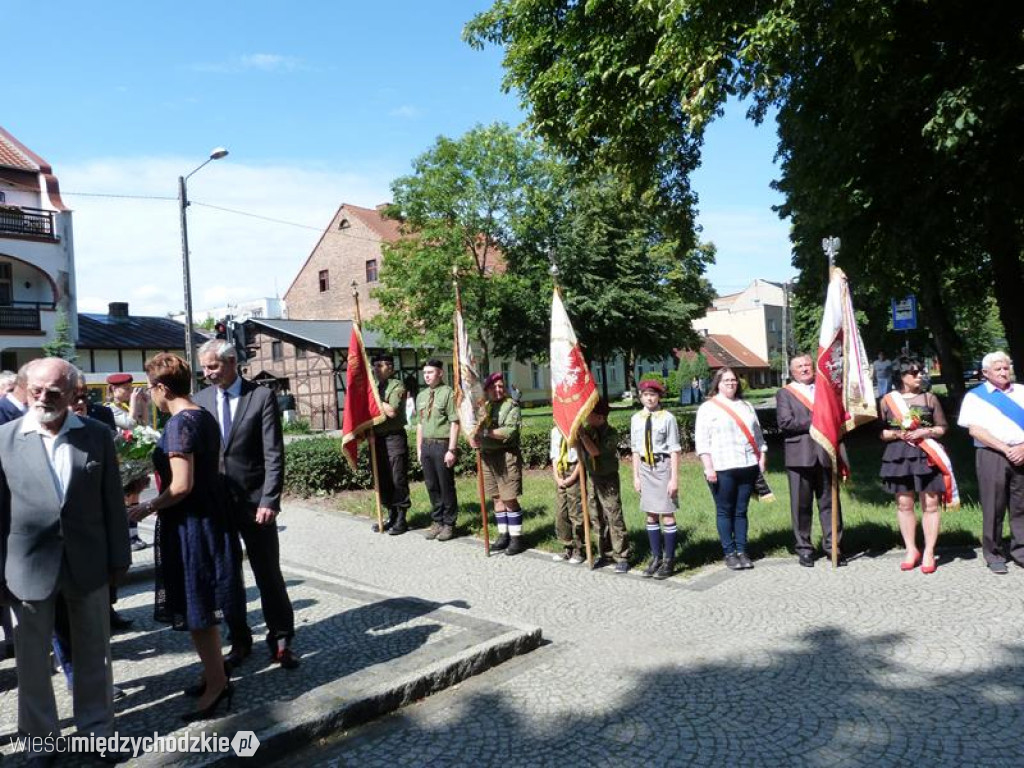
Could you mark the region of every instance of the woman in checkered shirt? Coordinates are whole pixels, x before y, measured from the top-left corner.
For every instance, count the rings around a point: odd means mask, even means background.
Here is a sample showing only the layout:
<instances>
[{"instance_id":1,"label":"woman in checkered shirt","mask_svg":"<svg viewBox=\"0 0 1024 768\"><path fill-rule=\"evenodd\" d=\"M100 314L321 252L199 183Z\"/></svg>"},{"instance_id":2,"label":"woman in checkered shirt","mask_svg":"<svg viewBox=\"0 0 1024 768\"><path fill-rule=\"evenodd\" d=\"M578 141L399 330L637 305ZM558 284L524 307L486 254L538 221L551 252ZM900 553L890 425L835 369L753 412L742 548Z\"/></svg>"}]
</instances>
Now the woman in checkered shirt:
<instances>
[{"instance_id":1,"label":"woman in checkered shirt","mask_svg":"<svg viewBox=\"0 0 1024 768\"><path fill-rule=\"evenodd\" d=\"M695 431L696 450L703 464L705 476L715 502L717 517L717 526L726 566L732 570L752 569L753 565L747 551L747 508L760 471L764 471L766 446L755 410L742 396L742 386L736 373L725 366L715 374L709 389L710 398L700 406L697 413Z\"/></svg>"}]
</instances>

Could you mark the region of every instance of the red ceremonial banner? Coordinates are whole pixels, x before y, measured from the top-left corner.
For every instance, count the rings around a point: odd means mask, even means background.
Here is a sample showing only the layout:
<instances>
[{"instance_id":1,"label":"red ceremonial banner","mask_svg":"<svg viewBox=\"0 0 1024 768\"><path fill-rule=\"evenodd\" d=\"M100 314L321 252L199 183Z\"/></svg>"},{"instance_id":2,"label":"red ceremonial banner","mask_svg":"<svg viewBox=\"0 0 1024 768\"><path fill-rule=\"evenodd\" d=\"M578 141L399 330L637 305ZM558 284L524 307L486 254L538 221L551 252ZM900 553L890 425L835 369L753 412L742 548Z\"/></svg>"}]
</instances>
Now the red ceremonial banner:
<instances>
[{"instance_id":1,"label":"red ceremonial banner","mask_svg":"<svg viewBox=\"0 0 1024 768\"><path fill-rule=\"evenodd\" d=\"M385 419L366 353L360 329L358 323L353 322L348 352L346 376L346 392L344 405L342 431L342 447L346 457L352 467L356 467L359 443L364 439L367 431Z\"/></svg>"},{"instance_id":2,"label":"red ceremonial banner","mask_svg":"<svg viewBox=\"0 0 1024 768\"><path fill-rule=\"evenodd\" d=\"M577 341L575 333L560 296L556 288L553 295L550 350L553 420L570 445L575 443L578 431L599 399L596 384Z\"/></svg>"}]
</instances>

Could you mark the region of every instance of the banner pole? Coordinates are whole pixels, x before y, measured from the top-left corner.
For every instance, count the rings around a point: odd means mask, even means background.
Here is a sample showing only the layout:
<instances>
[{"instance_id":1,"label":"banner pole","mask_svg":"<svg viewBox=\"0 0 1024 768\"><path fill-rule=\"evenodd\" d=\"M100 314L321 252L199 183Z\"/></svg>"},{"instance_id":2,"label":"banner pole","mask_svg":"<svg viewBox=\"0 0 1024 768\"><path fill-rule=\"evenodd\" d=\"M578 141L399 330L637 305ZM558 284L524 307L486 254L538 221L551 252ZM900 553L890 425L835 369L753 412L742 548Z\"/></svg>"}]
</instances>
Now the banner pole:
<instances>
[{"instance_id":1,"label":"banner pole","mask_svg":"<svg viewBox=\"0 0 1024 768\"><path fill-rule=\"evenodd\" d=\"M368 435L368 443L370 452L372 473L374 489L375 505L379 533L385 533L382 513L378 471L375 443L375 434L372 425ZM358 284L354 279L351 284L355 313L355 321L361 332L361 317Z\"/></svg>"},{"instance_id":2,"label":"banner pole","mask_svg":"<svg viewBox=\"0 0 1024 768\"><path fill-rule=\"evenodd\" d=\"M831 552L832 566L834 570L838 568L838 527L839 505L839 482L838 461L834 458L832 462L832 472L831 493L832 499L831 522Z\"/></svg>"},{"instance_id":3,"label":"banner pole","mask_svg":"<svg viewBox=\"0 0 1024 768\"><path fill-rule=\"evenodd\" d=\"M587 475L585 463L586 449L581 440L577 443L577 451L579 460L578 465L580 469L580 485L581 501L583 520L584 542L588 566L593 569L593 561L591 543L590 521L587 485Z\"/></svg>"},{"instance_id":4,"label":"banner pole","mask_svg":"<svg viewBox=\"0 0 1024 768\"><path fill-rule=\"evenodd\" d=\"M485 554L488 558L490 556L489 523L487 512L484 484L481 451L477 448L476 453L477 483L481 513L482 532L484 540Z\"/></svg>"}]
</instances>

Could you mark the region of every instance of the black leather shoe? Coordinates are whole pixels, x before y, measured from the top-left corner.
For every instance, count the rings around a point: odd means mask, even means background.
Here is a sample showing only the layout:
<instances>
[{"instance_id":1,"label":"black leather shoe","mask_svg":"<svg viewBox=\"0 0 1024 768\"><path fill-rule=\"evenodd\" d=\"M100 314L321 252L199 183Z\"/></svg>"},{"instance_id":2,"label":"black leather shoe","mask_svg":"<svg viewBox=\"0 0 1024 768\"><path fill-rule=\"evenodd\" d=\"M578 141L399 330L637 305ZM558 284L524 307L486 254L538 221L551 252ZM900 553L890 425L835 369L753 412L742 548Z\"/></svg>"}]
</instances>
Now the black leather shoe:
<instances>
[{"instance_id":1,"label":"black leather shoe","mask_svg":"<svg viewBox=\"0 0 1024 768\"><path fill-rule=\"evenodd\" d=\"M815 567L814 566L814 558L813 554L807 553L800 553L798 556L798 561L800 566L811 568Z\"/></svg>"},{"instance_id":2,"label":"black leather shoe","mask_svg":"<svg viewBox=\"0 0 1024 768\"><path fill-rule=\"evenodd\" d=\"M753 569L754 566L749 556L745 552L737 553L737 558L741 569L746 570Z\"/></svg>"},{"instance_id":3,"label":"black leather shoe","mask_svg":"<svg viewBox=\"0 0 1024 768\"><path fill-rule=\"evenodd\" d=\"M285 669L294 669L300 667L300 661L288 646L277 651L272 660Z\"/></svg>"},{"instance_id":4,"label":"black leather shoe","mask_svg":"<svg viewBox=\"0 0 1024 768\"><path fill-rule=\"evenodd\" d=\"M510 542L508 546L505 550L505 554L508 556L513 556L524 552L527 548L525 545L521 536L514 536L510 538Z\"/></svg>"},{"instance_id":5,"label":"black leather shoe","mask_svg":"<svg viewBox=\"0 0 1024 768\"><path fill-rule=\"evenodd\" d=\"M491 544L490 549L492 551L500 551L505 549L509 546L510 538L507 532L505 533L501 533L497 539Z\"/></svg>"},{"instance_id":6,"label":"black leather shoe","mask_svg":"<svg viewBox=\"0 0 1024 768\"><path fill-rule=\"evenodd\" d=\"M252 642L245 644L233 644L229 652L225 657L225 664L233 668L240 666L251 654L252 650Z\"/></svg>"},{"instance_id":7,"label":"black leather shoe","mask_svg":"<svg viewBox=\"0 0 1024 768\"><path fill-rule=\"evenodd\" d=\"M655 557L651 561L641 574L645 578L652 578L657 572L661 563L661 557Z\"/></svg>"},{"instance_id":8,"label":"black leather shoe","mask_svg":"<svg viewBox=\"0 0 1024 768\"><path fill-rule=\"evenodd\" d=\"M119 614L112 608L110 610L110 624L111 632L121 632L129 629L134 625L134 620L125 618Z\"/></svg>"},{"instance_id":9,"label":"black leather shoe","mask_svg":"<svg viewBox=\"0 0 1024 768\"><path fill-rule=\"evenodd\" d=\"M744 569L737 554L733 553L724 556L724 562L727 568L734 571Z\"/></svg>"},{"instance_id":10,"label":"black leather shoe","mask_svg":"<svg viewBox=\"0 0 1024 768\"><path fill-rule=\"evenodd\" d=\"M391 511L383 524L383 531L388 532L395 524L397 517L397 512ZM375 533L381 532L381 528L377 521L371 524L371 530Z\"/></svg>"},{"instance_id":11,"label":"black leather shoe","mask_svg":"<svg viewBox=\"0 0 1024 768\"><path fill-rule=\"evenodd\" d=\"M661 561L661 563L656 573L654 573L653 578L657 580L664 580L669 578L674 572L674 560L666 559Z\"/></svg>"}]
</instances>

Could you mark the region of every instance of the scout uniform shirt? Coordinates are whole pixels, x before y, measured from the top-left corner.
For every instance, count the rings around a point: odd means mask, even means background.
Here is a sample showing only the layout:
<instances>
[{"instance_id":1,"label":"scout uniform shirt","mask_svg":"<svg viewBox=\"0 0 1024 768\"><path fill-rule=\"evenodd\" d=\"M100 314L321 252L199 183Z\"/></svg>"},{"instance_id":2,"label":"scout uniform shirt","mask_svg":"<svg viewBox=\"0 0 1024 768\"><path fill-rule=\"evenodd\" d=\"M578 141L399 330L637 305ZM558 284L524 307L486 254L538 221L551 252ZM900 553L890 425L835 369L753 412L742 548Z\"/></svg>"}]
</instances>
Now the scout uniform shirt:
<instances>
[{"instance_id":1,"label":"scout uniform shirt","mask_svg":"<svg viewBox=\"0 0 1024 768\"><path fill-rule=\"evenodd\" d=\"M597 446L600 452L598 456L594 457L587 452L585 454L588 472L592 477L599 478L618 476L619 466L618 446L619 436L617 430L608 423L595 428L587 427L585 432Z\"/></svg>"},{"instance_id":2,"label":"scout uniform shirt","mask_svg":"<svg viewBox=\"0 0 1024 768\"><path fill-rule=\"evenodd\" d=\"M658 457L681 451L677 422L673 414L663 409L651 412L645 408L631 416L631 452L639 455L644 462L652 465Z\"/></svg>"},{"instance_id":3,"label":"scout uniform shirt","mask_svg":"<svg viewBox=\"0 0 1024 768\"><path fill-rule=\"evenodd\" d=\"M425 388L420 391L416 399L416 406L421 433L424 439L449 439L450 433L450 424L460 422L453 389L449 385L441 384L434 388Z\"/></svg>"},{"instance_id":4,"label":"scout uniform shirt","mask_svg":"<svg viewBox=\"0 0 1024 768\"><path fill-rule=\"evenodd\" d=\"M402 383L397 378L391 378L383 382L378 382L378 390L381 401L391 406L395 411L395 416L387 419L374 427L374 432L378 435L383 435L403 433L406 423L406 417L404 403L406 391Z\"/></svg>"},{"instance_id":5,"label":"scout uniform shirt","mask_svg":"<svg viewBox=\"0 0 1024 768\"><path fill-rule=\"evenodd\" d=\"M521 412L520 408L513 399L507 397L499 402L487 402L482 410L481 427L481 435L483 429L498 430L505 436L504 440L493 437L480 437L480 447L483 452L496 452L500 451L519 452L519 435L521 424Z\"/></svg>"}]
</instances>

